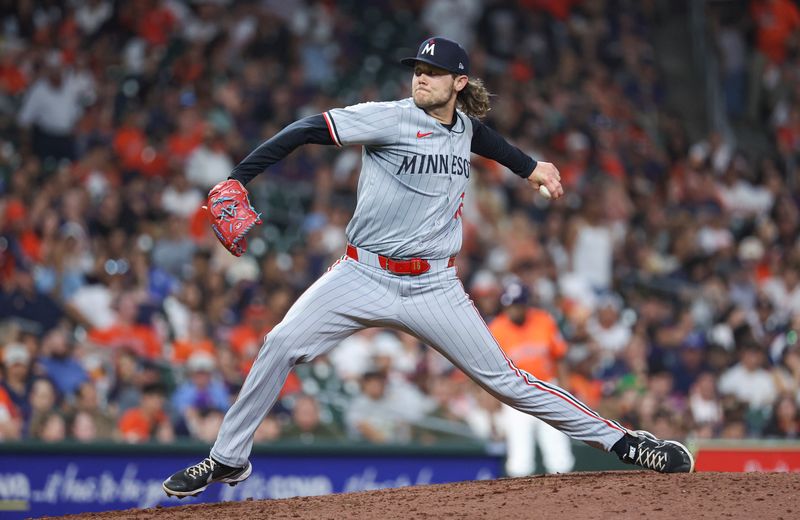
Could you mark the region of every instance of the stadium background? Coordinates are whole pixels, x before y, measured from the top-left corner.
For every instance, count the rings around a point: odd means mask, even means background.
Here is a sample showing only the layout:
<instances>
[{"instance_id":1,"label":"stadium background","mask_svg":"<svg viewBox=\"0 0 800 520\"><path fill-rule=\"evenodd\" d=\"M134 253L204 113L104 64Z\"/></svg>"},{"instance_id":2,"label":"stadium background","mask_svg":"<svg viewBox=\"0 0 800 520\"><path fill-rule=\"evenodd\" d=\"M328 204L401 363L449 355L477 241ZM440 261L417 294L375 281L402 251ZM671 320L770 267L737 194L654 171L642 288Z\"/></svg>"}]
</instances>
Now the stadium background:
<instances>
[{"instance_id":1,"label":"stadium background","mask_svg":"<svg viewBox=\"0 0 800 520\"><path fill-rule=\"evenodd\" d=\"M210 443L262 340L299 294L344 251L344 227L354 207L360 150L304 147L250 184L254 205L266 215L243 259L235 259L219 247L198 210L206 192L258 143L299 117L355 102L406 97L411 77L396 61L432 33L457 39L469 49L476 74L496 96L487 122L535 157L558 165L568 196L551 203L523 188L516 176L476 157L464 212L464 246L457 260L459 274L487 322L501 311L500 293L511 276L525 281L539 306L553 312L569 345L567 388L600 412L663 437L686 439L796 439L800 433L800 266L797 161L800 144L798 7L790 0L681 2L505 0L360 1L3 1L0 33L0 442L10 446L116 443L172 446ZM435 353L409 337L374 329L353 337L328 356L299 367L257 434L257 444L367 443L424 449L454 442L494 448L505 441L500 406ZM360 436L353 411L371 406L393 413L374 439ZM376 380L385 387L371 402L361 391Z\"/></svg>"}]
</instances>

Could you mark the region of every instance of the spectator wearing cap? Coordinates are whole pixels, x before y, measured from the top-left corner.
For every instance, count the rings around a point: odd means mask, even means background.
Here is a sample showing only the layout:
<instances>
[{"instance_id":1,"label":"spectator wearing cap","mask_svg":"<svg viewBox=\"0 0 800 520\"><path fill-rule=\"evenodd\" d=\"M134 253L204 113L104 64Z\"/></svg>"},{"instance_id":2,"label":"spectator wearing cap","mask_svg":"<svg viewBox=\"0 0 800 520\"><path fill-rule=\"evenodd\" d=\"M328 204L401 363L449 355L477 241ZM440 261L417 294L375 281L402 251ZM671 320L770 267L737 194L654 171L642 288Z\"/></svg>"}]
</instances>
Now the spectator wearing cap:
<instances>
[{"instance_id":1,"label":"spectator wearing cap","mask_svg":"<svg viewBox=\"0 0 800 520\"><path fill-rule=\"evenodd\" d=\"M771 344L781 331L786 329L787 321L787 317L786 313L778 311L768 296L763 293L757 293L755 299L753 307L745 311L745 316L751 335L761 344Z\"/></svg>"},{"instance_id":2,"label":"spectator wearing cap","mask_svg":"<svg viewBox=\"0 0 800 520\"><path fill-rule=\"evenodd\" d=\"M28 402L34 380L31 369L31 356L25 345L18 343L10 343L5 346L2 353L4 376L0 384L7 394L12 403L21 414L23 418L28 419L30 415L30 408Z\"/></svg>"},{"instance_id":3,"label":"spectator wearing cap","mask_svg":"<svg viewBox=\"0 0 800 520\"><path fill-rule=\"evenodd\" d=\"M679 349L677 362L672 368L672 372L674 384L674 390L682 395L687 395L698 377L703 373L710 370L705 358L706 346L705 338L701 332L694 331L685 338Z\"/></svg>"},{"instance_id":4,"label":"spectator wearing cap","mask_svg":"<svg viewBox=\"0 0 800 520\"><path fill-rule=\"evenodd\" d=\"M204 352L196 352L190 356L185 366L189 377L176 390L172 397L172 403L174 411L184 422L190 433L198 426L201 413L210 409L226 411L230 405L230 396L224 383L216 375L216 362L214 357Z\"/></svg>"},{"instance_id":5,"label":"spectator wearing cap","mask_svg":"<svg viewBox=\"0 0 800 520\"><path fill-rule=\"evenodd\" d=\"M387 380L385 372L371 368L366 371L361 379L361 393L352 400L346 415L346 422L349 434L352 438L378 444L406 442L410 440L411 430L403 412L404 402L395 400L387 390Z\"/></svg>"},{"instance_id":6,"label":"spectator wearing cap","mask_svg":"<svg viewBox=\"0 0 800 520\"><path fill-rule=\"evenodd\" d=\"M524 284L513 282L507 286L501 298L504 311L488 326L500 346L519 369L542 381L567 383L569 378L564 358L567 352L567 346L553 317L543 310L530 307L531 292ZM504 405L505 427L507 438L507 453L506 470L511 477L529 475L535 471L535 446L539 444L545 469L548 473L562 473L570 471L575 463L570 441L567 436L539 419Z\"/></svg>"}]
</instances>

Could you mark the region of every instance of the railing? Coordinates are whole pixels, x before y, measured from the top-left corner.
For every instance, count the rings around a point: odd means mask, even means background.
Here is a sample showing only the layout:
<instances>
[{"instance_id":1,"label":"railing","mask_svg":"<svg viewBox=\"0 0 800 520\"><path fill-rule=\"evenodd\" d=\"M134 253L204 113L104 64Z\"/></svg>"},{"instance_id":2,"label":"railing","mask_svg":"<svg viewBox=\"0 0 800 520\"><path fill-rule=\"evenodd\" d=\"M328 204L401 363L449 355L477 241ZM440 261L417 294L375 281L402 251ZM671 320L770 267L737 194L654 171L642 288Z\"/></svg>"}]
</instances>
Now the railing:
<instances>
[{"instance_id":1,"label":"railing","mask_svg":"<svg viewBox=\"0 0 800 520\"><path fill-rule=\"evenodd\" d=\"M693 64L697 74L704 78L706 117L708 126L712 131L720 133L726 142L735 144L735 135L729 122L724 102L724 96L721 86L721 78L719 61L713 47L713 42L709 41L713 34L706 13L709 0L689 0L690 14L689 20L693 51Z\"/></svg>"}]
</instances>

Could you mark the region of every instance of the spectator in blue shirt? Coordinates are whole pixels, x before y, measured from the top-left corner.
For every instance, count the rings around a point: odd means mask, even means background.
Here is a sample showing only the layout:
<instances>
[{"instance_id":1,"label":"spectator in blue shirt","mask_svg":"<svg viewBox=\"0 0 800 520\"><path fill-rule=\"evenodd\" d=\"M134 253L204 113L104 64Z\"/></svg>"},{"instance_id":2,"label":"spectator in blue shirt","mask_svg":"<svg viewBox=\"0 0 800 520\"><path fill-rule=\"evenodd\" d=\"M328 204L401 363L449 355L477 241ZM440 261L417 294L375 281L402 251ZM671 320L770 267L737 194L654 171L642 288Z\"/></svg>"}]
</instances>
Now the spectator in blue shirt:
<instances>
[{"instance_id":1,"label":"spectator in blue shirt","mask_svg":"<svg viewBox=\"0 0 800 520\"><path fill-rule=\"evenodd\" d=\"M230 395L222 379L215 375L216 363L212 356L204 352L197 352L191 355L187 363L188 379L176 389L172 399L174 411L184 422L190 434L194 436L199 427L202 414L209 410L215 410L226 411L230 405Z\"/></svg>"},{"instance_id":2,"label":"spectator in blue shirt","mask_svg":"<svg viewBox=\"0 0 800 520\"><path fill-rule=\"evenodd\" d=\"M64 328L55 328L46 334L42 342L42 357L39 362L46 374L53 382L62 395L69 396L74 395L81 384L88 379L87 373L81 365L72 355L73 346Z\"/></svg>"}]
</instances>

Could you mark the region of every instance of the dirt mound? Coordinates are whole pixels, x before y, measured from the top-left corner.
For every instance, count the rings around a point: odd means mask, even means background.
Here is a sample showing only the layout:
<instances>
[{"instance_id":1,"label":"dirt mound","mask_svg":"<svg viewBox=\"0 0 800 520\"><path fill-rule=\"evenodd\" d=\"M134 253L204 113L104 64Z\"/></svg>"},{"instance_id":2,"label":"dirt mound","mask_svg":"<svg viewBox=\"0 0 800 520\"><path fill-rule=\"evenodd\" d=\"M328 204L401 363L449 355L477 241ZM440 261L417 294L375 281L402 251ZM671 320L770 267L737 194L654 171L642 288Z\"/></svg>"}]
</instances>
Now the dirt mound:
<instances>
[{"instance_id":1,"label":"dirt mound","mask_svg":"<svg viewBox=\"0 0 800 520\"><path fill-rule=\"evenodd\" d=\"M800 473L705 473L666 475L649 472L621 471L615 472L581 473L424 486L314 497L303 497L280 500L208 504L75 515L61 518L84 518L113 520L157 518L161 520L183 519L192 520L225 518L314 520L365 519L428 519L451 518L505 519L512 518L569 519L645 518L650 519L697 518L708 519L800 519Z\"/></svg>"}]
</instances>

